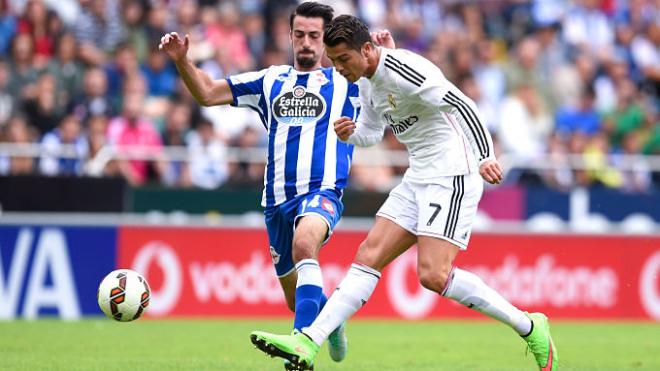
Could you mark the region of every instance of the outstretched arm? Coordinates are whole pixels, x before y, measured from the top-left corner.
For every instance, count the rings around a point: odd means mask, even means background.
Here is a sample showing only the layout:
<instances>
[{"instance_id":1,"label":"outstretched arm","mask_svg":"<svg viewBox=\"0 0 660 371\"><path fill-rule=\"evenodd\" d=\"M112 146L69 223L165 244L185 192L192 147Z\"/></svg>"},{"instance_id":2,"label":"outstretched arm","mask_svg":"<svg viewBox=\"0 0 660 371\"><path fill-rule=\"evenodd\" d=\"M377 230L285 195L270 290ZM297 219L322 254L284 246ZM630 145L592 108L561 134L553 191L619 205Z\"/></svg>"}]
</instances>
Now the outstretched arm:
<instances>
[{"instance_id":1,"label":"outstretched arm","mask_svg":"<svg viewBox=\"0 0 660 371\"><path fill-rule=\"evenodd\" d=\"M176 32L171 32L164 35L158 48L165 51L175 64L178 71L187 88L195 98L200 105L207 106L229 104L233 102L233 95L228 83L225 79L214 80L200 69L195 66L187 56L189 45L189 34L181 39Z\"/></svg>"},{"instance_id":2,"label":"outstretched arm","mask_svg":"<svg viewBox=\"0 0 660 371\"><path fill-rule=\"evenodd\" d=\"M388 30L380 30L378 31L373 31L370 33L373 43L377 45L377 46L381 46L390 49L396 49L395 43L391 34Z\"/></svg>"}]
</instances>

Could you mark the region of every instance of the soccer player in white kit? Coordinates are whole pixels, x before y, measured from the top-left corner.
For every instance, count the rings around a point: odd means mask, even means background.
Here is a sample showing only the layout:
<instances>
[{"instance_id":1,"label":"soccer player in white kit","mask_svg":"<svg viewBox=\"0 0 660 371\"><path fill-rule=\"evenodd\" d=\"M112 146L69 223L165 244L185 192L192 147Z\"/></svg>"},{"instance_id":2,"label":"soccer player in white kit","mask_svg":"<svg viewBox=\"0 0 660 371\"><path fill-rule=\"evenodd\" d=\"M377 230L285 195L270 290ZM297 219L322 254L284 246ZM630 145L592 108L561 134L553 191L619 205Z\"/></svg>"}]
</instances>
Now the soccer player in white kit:
<instances>
[{"instance_id":1,"label":"soccer player in white kit","mask_svg":"<svg viewBox=\"0 0 660 371\"><path fill-rule=\"evenodd\" d=\"M356 123L350 118L343 117L333 123L339 140L359 146L372 146L382 139L385 127L389 125L395 135L408 148L410 165L401 184L394 188L376 215L375 224L359 248L355 260L347 274L314 322L299 333L287 336L256 332L251 333L253 342L262 344L269 354L286 358L296 364L304 365L312 362L318 349L332 330L351 316L368 301L385 266L416 243L418 247L418 276L423 287L509 325L526 340L541 370L556 370L558 357L550 335L547 317L540 313L529 314L516 308L474 274L453 266L458 251L467 249L472 225L483 190L482 178L493 185L502 181L502 168L494 156L491 136L486 129L474 103L444 77L440 69L425 58L405 50L380 48L371 43L367 26L356 17L345 15L336 18L326 26L324 37L327 55L341 74L348 80L359 84L361 112Z\"/></svg>"}]
</instances>

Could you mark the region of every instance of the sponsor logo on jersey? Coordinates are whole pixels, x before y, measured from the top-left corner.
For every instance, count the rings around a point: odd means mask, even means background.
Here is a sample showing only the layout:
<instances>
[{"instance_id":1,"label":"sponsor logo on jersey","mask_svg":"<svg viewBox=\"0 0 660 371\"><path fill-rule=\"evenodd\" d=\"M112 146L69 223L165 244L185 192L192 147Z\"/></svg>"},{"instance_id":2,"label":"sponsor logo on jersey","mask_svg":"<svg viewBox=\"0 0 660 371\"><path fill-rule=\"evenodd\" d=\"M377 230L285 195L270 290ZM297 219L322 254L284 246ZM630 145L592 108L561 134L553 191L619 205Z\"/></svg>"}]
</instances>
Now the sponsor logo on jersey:
<instances>
[{"instance_id":1,"label":"sponsor logo on jersey","mask_svg":"<svg viewBox=\"0 0 660 371\"><path fill-rule=\"evenodd\" d=\"M385 114L384 116L387 122L389 123L390 127L395 135L398 135L403 133L409 128L419 121L419 117L415 115L397 121L389 114Z\"/></svg>"},{"instance_id":2,"label":"sponsor logo on jersey","mask_svg":"<svg viewBox=\"0 0 660 371\"><path fill-rule=\"evenodd\" d=\"M309 92L304 86L295 86L291 91L286 91L276 98L272 105L272 111L276 119L282 123L295 126L300 126L305 124L314 122L324 115L326 109L326 105L324 99L316 93Z\"/></svg>"}]
</instances>

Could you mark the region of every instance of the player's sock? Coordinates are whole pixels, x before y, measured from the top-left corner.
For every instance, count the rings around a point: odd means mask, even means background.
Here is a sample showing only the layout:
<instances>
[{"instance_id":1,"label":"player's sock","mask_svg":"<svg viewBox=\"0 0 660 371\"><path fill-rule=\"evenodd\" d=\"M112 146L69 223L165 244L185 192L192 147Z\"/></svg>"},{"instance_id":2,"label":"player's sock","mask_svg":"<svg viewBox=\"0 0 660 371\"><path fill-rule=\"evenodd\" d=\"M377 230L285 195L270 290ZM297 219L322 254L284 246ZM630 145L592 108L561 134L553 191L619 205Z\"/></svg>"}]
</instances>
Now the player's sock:
<instances>
[{"instance_id":1,"label":"player's sock","mask_svg":"<svg viewBox=\"0 0 660 371\"><path fill-rule=\"evenodd\" d=\"M322 292L320 299L319 308L319 312L323 309L326 304L328 300L327 296L323 293Z\"/></svg>"},{"instance_id":2,"label":"player's sock","mask_svg":"<svg viewBox=\"0 0 660 371\"><path fill-rule=\"evenodd\" d=\"M358 264L353 264L348 272L329 299L324 309L318 316L311 326L303 329L303 333L310 337L316 344L321 345L329 335L333 331L355 313L367 302L374 290L379 280L381 275L378 271L366 266Z\"/></svg>"},{"instance_id":3,"label":"player's sock","mask_svg":"<svg viewBox=\"0 0 660 371\"><path fill-rule=\"evenodd\" d=\"M478 311L509 325L521 335L525 335L530 333L532 324L528 316L523 312L512 305L498 293L487 285L476 275L467 271L455 267L451 272L444 291L442 295L452 299L470 308Z\"/></svg>"},{"instance_id":4,"label":"player's sock","mask_svg":"<svg viewBox=\"0 0 660 371\"><path fill-rule=\"evenodd\" d=\"M304 259L296 264L295 268L297 272L296 299L295 311L294 328L298 330L308 326L314 321L320 310L323 293L322 291L323 283L322 273L318 261L313 259Z\"/></svg>"}]
</instances>

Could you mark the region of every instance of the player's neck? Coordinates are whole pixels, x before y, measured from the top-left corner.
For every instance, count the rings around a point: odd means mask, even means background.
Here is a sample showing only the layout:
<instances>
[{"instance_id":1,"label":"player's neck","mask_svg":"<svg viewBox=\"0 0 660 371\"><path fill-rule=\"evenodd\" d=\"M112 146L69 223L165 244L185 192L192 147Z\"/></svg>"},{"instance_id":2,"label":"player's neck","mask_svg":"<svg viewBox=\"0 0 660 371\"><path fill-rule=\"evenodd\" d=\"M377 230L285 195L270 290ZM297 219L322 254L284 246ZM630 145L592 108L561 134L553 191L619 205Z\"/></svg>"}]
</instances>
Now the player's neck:
<instances>
[{"instance_id":1,"label":"player's neck","mask_svg":"<svg viewBox=\"0 0 660 371\"><path fill-rule=\"evenodd\" d=\"M381 48L377 47L374 47L374 48L369 54L367 57L367 68L365 72L365 76L370 79L375 73L379 64L380 60L381 52Z\"/></svg>"},{"instance_id":2,"label":"player's neck","mask_svg":"<svg viewBox=\"0 0 660 371\"><path fill-rule=\"evenodd\" d=\"M321 63L319 63L311 67L305 67L301 66L297 63L294 63L294 69L299 72L311 72L319 69L322 67Z\"/></svg>"}]
</instances>

